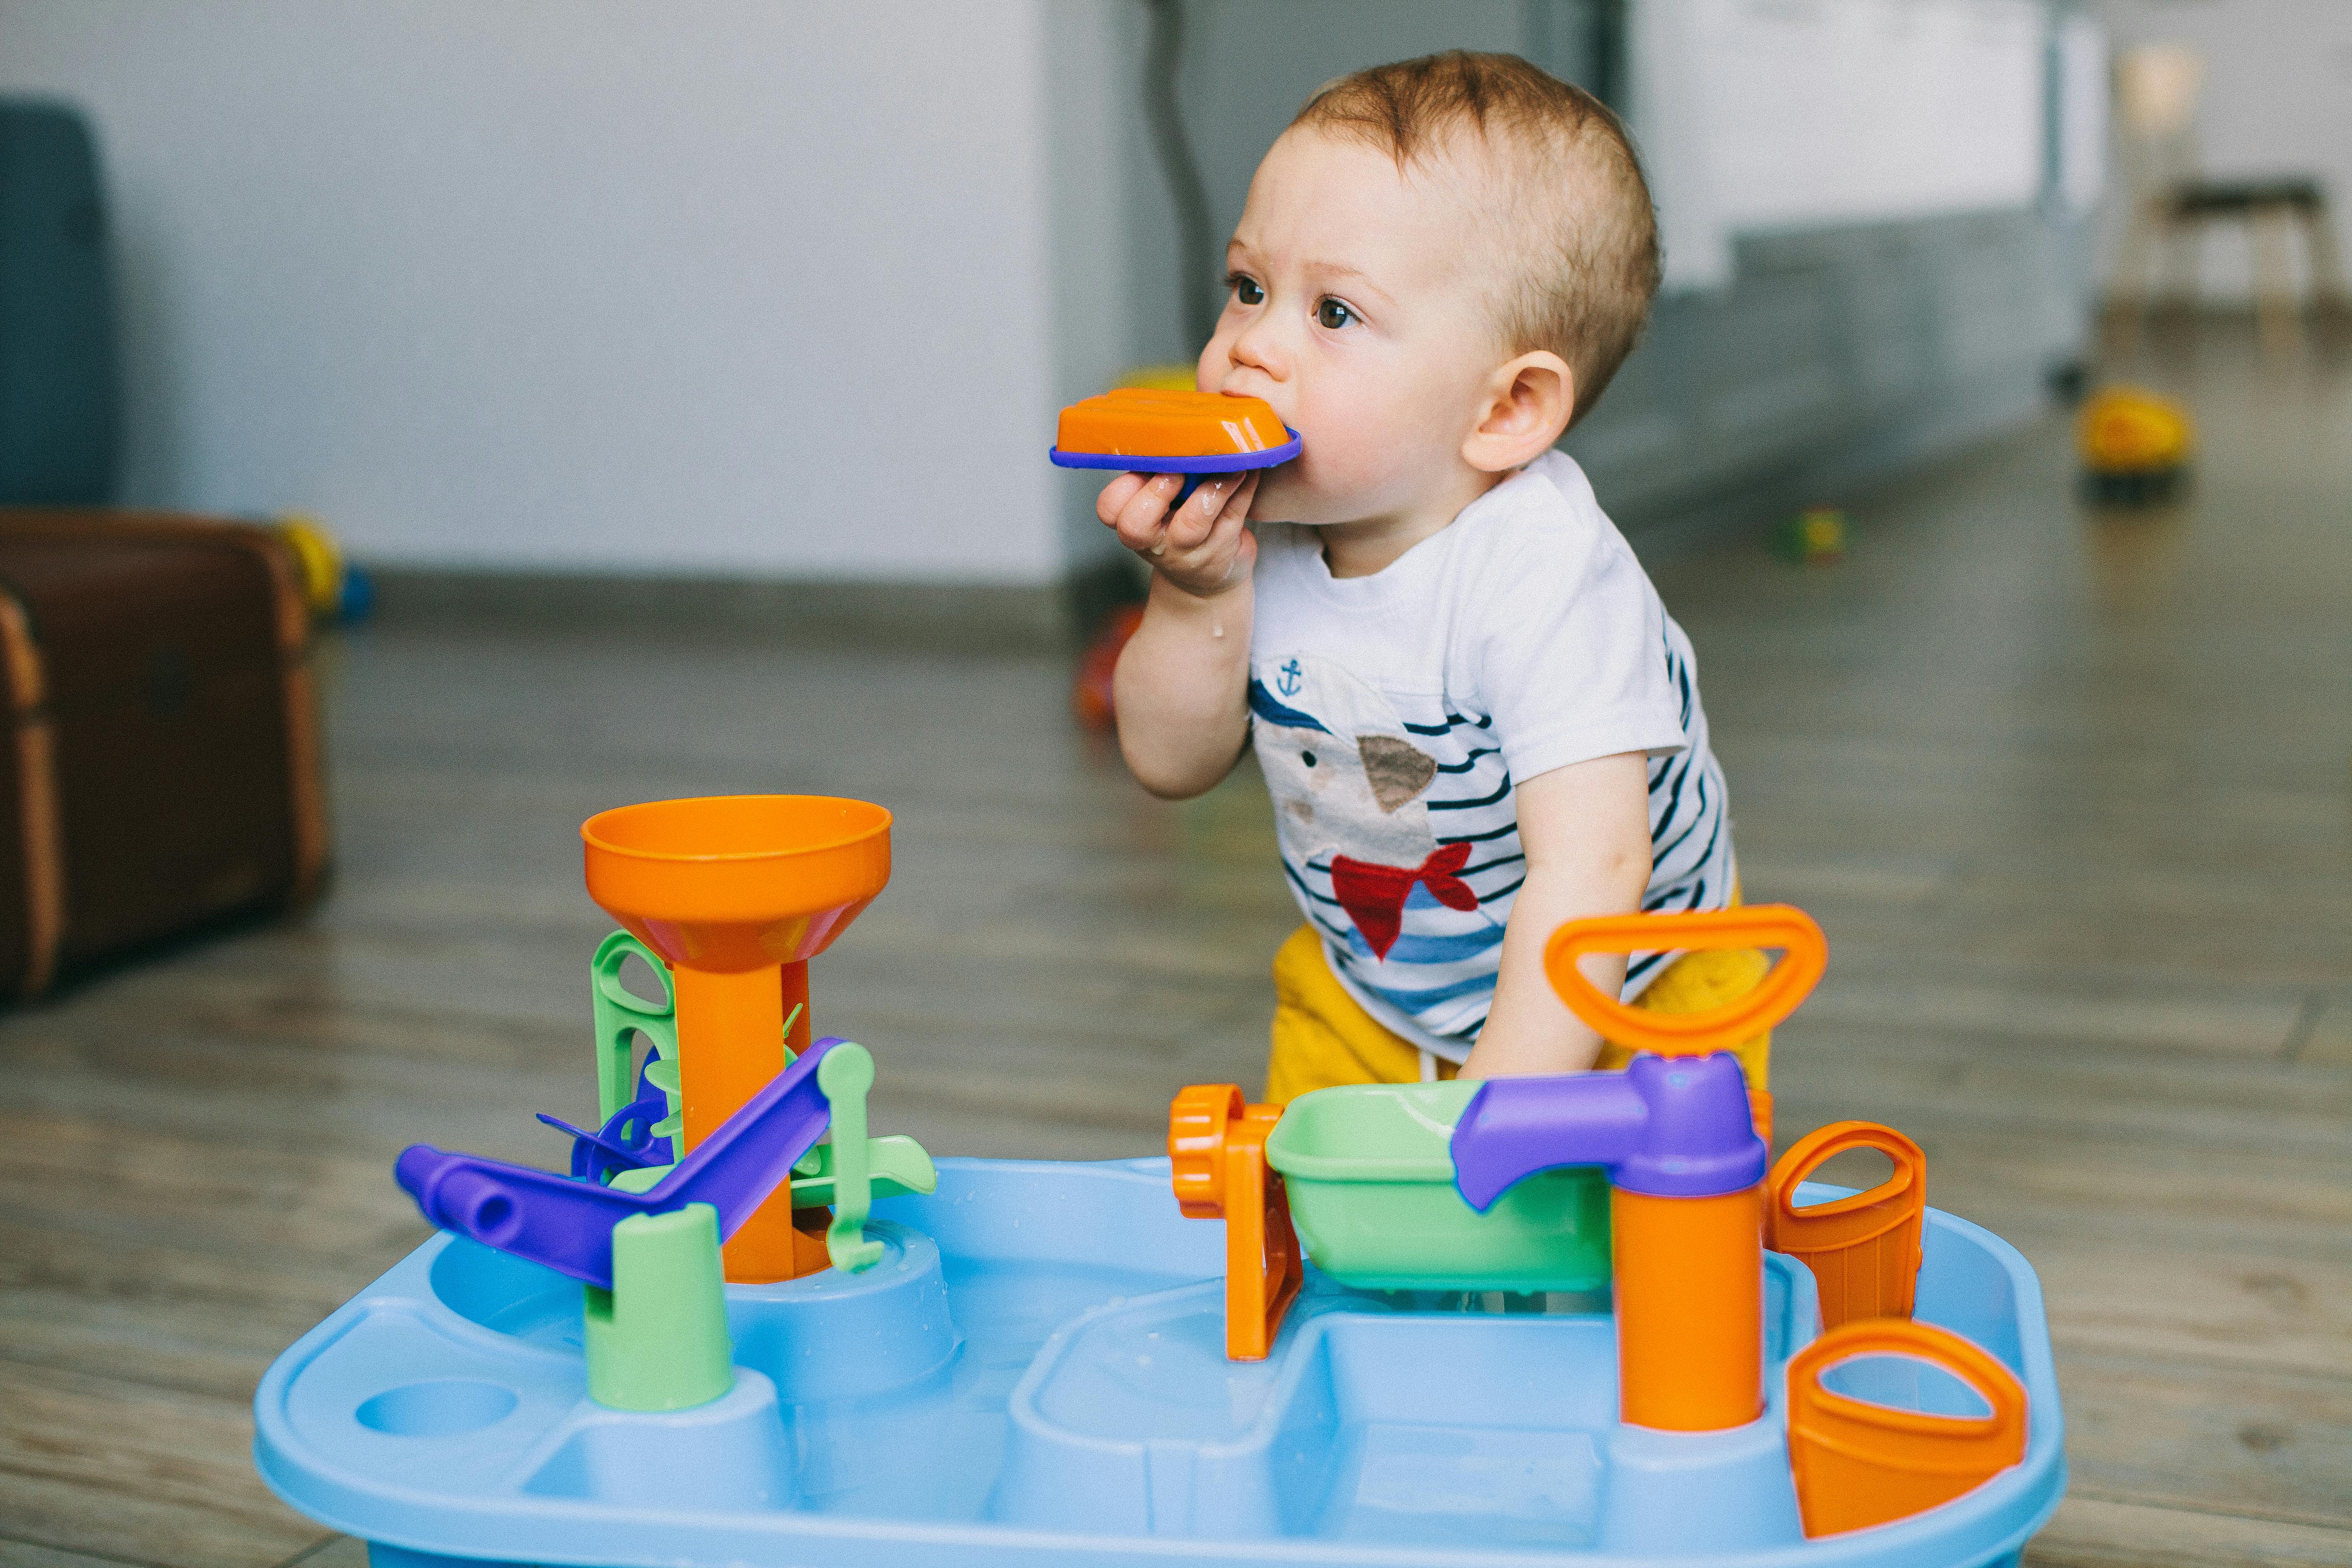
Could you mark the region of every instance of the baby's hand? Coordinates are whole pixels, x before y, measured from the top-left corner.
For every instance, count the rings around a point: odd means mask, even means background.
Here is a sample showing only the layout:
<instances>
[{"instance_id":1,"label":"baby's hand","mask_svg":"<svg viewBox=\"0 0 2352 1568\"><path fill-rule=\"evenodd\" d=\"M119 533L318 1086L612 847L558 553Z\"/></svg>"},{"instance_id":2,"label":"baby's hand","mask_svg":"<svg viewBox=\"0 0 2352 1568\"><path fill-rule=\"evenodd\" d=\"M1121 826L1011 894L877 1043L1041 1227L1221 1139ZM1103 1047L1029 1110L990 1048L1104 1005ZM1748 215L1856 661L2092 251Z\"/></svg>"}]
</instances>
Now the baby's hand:
<instances>
[{"instance_id":1,"label":"baby's hand","mask_svg":"<svg viewBox=\"0 0 2352 1568\"><path fill-rule=\"evenodd\" d=\"M1097 500L1097 517L1173 585L1198 597L1213 597L1248 579L1255 552L1255 541L1244 525L1260 474L1255 471L1241 475L1218 476L1203 481L1181 508L1171 515L1167 506L1182 486L1181 476L1125 473L1109 481Z\"/></svg>"}]
</instances>

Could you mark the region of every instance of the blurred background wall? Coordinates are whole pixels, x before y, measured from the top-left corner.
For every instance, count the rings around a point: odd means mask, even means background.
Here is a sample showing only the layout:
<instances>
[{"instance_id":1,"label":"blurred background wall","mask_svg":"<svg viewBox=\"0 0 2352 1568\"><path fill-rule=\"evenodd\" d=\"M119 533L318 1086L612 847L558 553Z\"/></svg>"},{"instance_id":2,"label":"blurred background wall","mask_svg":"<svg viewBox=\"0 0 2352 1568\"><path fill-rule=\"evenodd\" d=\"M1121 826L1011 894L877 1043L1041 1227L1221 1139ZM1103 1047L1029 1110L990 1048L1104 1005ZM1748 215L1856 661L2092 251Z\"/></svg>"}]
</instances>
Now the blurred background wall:
<instances>
[{"instance_id":1,"label":"blurred background wall","mask_svg":"<svg viewBox=\"0 0 2352 1568\"><path fill-rule=\"evenodd\" d=\"M2081 350L2105 112L2098 17L2068 0L950 0L853 8L782 0L499 0L0 1L0 91L68 99L90 115L108 166L127 375L122 499L184 509L320 513L363 561L423 571L1010 589L1033 621L1061 584L1114 569L1084 480L1042 464L1054 408L1140 363L1190 359L1201 338L1152 81L1173 107L1208 221L1192 276L1212 279L1257 157L1318 82L1362 65L1450 47L1517 50L1591 88L1629 115L1653 169L1669 246L1669 286L1650 340L1570 443L1637 539L1717 526L1958 444L2031 413ZM2117 27L2246 7L2117 3Z\"/></svg>"},{"instance_id":2,"label":"blurred background wall","mask_svg":"<svg viewBox=\"0 0 2352 1568\"><path fill-rule=\"evenodd\" d=\"M9 0L0 6L0 90L67 98L93 118L110 184L128 373L122 497L135 502L229 512L305 508L327 518L363 558L401 564L1039 583L1061 569L1039 414L1058 398L1047 76L1103 78L1035 0L859 7L719 0L647 6L619 0L416 0L361 4L283 0ZM1081 245L1062 259L1097 273Z\"/></svg>"},{"instance_id":3,"label":"blurred background wall","mask_svg":"<svg viewBox=\"0 0 2352 1568\"><path fill-rule=\"evenodd\" d=\"M2082 351L2091 294L2088 219L2103 181L2105 53L2078 7L2031 0L1181 0L1184 40L1176 98L1201 168L1217 247L1237 219L1256 158L1319 82L1361 66L1454 47L1516 51L1601 95L1633 123L1660 208L1668 279L1648 340L1565 445L1584 463L1616 519L1653 550L1954 447L2032 414ZM1150 358L1188 358L1171 208L1164 202L1131 204L1133 295ZM1166 189L1144 136L1129 137L1129 183L1137 189ZM2095 133L2068 141L2065 114L2086 102ZM1107 548L1081 529L1074 549Z\"/></svg>"},{"instance_id":4,"label":"blurred background wall","mask_svg":"<svg viewBox=\"0 0 2352 1568\"><path fill-rule=\"evenodd\" d=\"M2352 5L2340 0L2101 0L2095 10L2117 52L2147 45L2185 44L2201 59L2202 72L2189 132L2191 154L2204 176L2215 179L2262 179L2287 172L2316 175L2333 195L2332 215L2341 253L2352 254L2352 221L2345 203L2352 197ZM2252 286L2250 234L2244 226L2214 226L2204 233L2194 275L2199 296L2208 301L2240 306L2250 304ZM2111 261L2125 216L2121 201L2109 205L2103 255Z\"/></svg>"}]
</instances>

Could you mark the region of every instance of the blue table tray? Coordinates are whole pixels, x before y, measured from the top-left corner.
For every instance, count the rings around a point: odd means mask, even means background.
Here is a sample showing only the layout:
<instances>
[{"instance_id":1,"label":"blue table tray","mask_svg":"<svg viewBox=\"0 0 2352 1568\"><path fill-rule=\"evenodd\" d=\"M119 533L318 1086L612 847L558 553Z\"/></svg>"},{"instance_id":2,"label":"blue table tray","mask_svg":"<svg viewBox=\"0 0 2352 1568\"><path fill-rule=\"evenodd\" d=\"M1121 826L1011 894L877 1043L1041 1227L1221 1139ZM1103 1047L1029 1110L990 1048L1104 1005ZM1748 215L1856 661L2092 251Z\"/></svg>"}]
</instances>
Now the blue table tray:
<instances>
[{"instance_id":1,"label":"blue table tray","mask_svg":"<svg viewBox=\"0 0 2352 1568\"><path fill-rule=\"evenodd\" d=\"M1222 1354L1222 1226L1179 1217L1163 1160L1076 1163L943 1159L937 1193L877 1202L869 1233L887 1256L867 1273L728 1289L738 1383L716 1403L668 1415L614 1411L586 1398L578 1282L445 1233L429 1241L288 1350L257 1392L256 1463L274 1490L306 1515L369 1542L374 1568L473 1563L623 1565L823 1564L826 1568L1509 1568L1700 1563L1746 1568L2011 1564L2064 1489L2061 1411L2037 1280L2015 1249L1980 1227L1929 1209L1917 1315L1974 1339L2021 1375L2032 1403L2025 1460L1959 1500L1898 1523L1810 1542L1801 1537L1782 1441L1781 1363L1814 1332L1813 1280L1788 1258L1767 1256L1769 1412L1751 1426L1701 1436L1649 1432L1615 1423L1613 1327L1604 1310L1490 1313L1459 1299L1355 1292L1315 1274L1265 1363L1229 1363ZM1842 1392L1945 1414L1967 1409L1934 1370L1884 1360L1853 1363Z\"/></svg>"}]
</instances>

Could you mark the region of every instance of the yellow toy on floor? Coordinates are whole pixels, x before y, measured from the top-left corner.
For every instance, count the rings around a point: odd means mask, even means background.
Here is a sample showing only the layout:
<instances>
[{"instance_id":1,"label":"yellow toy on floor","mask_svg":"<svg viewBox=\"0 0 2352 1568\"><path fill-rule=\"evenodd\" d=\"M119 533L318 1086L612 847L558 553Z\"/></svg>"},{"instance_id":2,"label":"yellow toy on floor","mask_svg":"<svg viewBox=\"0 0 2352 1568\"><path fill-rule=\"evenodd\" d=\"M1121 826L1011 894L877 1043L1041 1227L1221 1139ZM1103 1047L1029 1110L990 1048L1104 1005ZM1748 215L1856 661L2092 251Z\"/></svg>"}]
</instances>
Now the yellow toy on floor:
<instances>
[{"instance_id":1,"label":"yellow toy on floor","mask_svg":"<svg viewBox=\"0 0 2352 1568\"><path fill-rule=\"evenodd\" d=\"M2083 485L2085 498L2098 504L2127 506L2150 504L2171 498L2186 477L2194 443L2194 423L2184 405L2142 387L2119 384L2104 388L2086 402L2077 418L2077 447L2084 467Z\"/></svg>"},{"instance_id":2,"label":"yellow toy on floor","mask_svg":"<svg viewBox=\"0 0 2352 1568\"><path fill-rule=\"evenodd\" d=\"M296 559L301 576L305 598L315 620L350 624L364 619L373 605L373 585L368 573L347 558L332 531L316 516L291 512L277 518L273 525Z\"/></svg>"}]
</instances>

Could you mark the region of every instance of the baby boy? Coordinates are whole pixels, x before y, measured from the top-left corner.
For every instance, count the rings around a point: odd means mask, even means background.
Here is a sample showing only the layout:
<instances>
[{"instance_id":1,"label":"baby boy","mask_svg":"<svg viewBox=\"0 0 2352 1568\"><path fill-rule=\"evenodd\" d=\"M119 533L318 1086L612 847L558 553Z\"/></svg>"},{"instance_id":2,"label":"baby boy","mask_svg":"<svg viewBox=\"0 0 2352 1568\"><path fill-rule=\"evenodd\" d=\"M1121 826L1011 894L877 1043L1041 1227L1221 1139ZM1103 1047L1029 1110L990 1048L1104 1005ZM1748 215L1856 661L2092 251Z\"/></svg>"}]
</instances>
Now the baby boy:
<instances>
[{"instance_id":1,"label":"baby boy","mask_svg":"<svg viewBox=\"0 0 2352 1568\"><path fill-rule=\"evenodd\" d=\"M1660 271L1652 202L1625 132L1599 101L1514 57L1454 53L1360 71L1320 89L1262 161L1227 253L1230 297L1196 370L1200 390L1262 397L1305 441L1299 458L1263 473L1204 484L1171 515L1178 479L1126 473L1102 490L1097 515L1152 567L1147 612L1118 663L1114 688L1122 752L1140 783L1168 798L1207 791L1253 746L1275 800L1283 865L1307 922L1280 951L1267 1099L1278 1103L1331 1084L1575 1071L1626 1059L1561 1005L1542 973L1545 942L1563 921L1593 915L1723 908L1737 898L1724 781L1709 748L1691 648L1575 463L1553 445L1593 405L1641 333ZM1588 957L1584 972L1604 993L1669 1012L1711 1006L1753 985L1766 961L1751 950ZM1751 1087L1765 1087L1762 1039L1741 1050Z\"/></svg>"}]
</instances>

